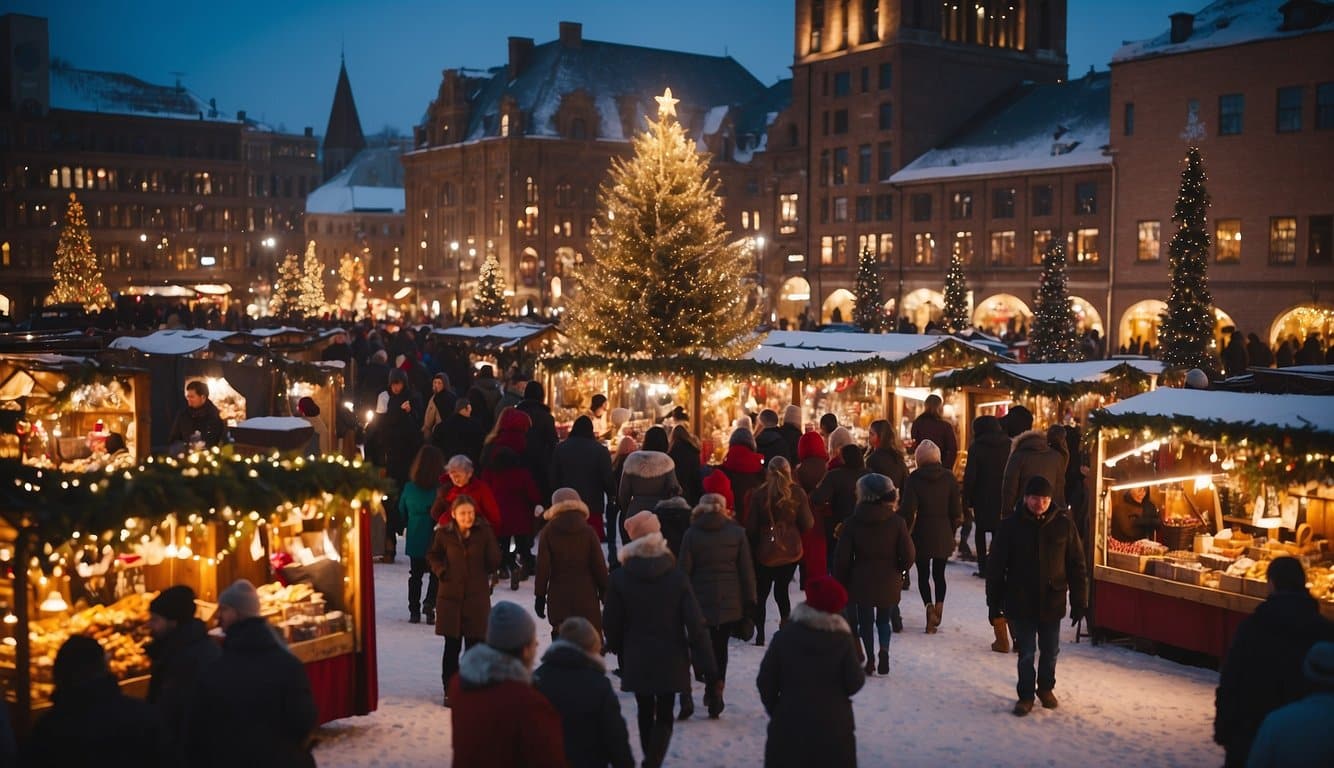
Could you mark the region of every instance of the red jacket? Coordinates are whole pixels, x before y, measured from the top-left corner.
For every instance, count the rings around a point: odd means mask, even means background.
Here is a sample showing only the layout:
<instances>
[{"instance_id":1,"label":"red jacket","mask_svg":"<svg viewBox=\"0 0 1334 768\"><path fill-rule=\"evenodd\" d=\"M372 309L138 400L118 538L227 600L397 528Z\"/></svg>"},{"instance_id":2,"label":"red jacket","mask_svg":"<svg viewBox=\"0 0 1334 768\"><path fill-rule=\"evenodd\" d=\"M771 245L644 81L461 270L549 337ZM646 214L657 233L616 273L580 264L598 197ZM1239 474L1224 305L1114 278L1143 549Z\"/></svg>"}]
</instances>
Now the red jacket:
<instances>
[{"instance_id":1,"label":"red jacket","mask_svg":"<svg viewBox=\"0 0 1334 768\"><path fill-rule=\"evenodd\" d=\"M480 644L469 650L461 659L459 673L449 683L450 712L455 766L484 766L488 768L563 768L567 766L561 717L550 702L528 682L527 671L518 659Z\"/></svg>"},{"instance_id":2,"label":"red jacket","mask_svg":"<svg viewBox=\"0 0 1334 768\"><path fill-rule=\"evenodd\" d=\"M430 511L431 518L438 522L442 516L448 518L450 506L455 498L460 495L467 495L475 501L479 512L497 532L501 527L501 517L497 501L490 487L475 475L462 487L454 486L445 475L435 501Z\"/></svg>"},{"instance_id":3,"label":"red jacket","mask_svg":"<svg viewBox=\"0 0 1334 768\"><path fill-rule=\"evenodd\" d=\"M729 477L734 497L737 522L744 525L745 517L749 509L749 497L752 490L763 482L765 470L763 462L763 456L745 445L729 445L721 470Z\"/></svg>"},{"instance_id":4,"label":"red jacket","mask_svg":"<svg viewBox=\"0 0 1334 768\"><path fill-rule=\"evenodd\" d=\"M492 453L489 463L482 473L481 481L492 490L499 510L500 524L497 529L497 536L502 537L532 534L534 529L534 507L543 500L530 471L521 464L520 457L507 447L499 447Z\"/></svg>"}]
</instances>

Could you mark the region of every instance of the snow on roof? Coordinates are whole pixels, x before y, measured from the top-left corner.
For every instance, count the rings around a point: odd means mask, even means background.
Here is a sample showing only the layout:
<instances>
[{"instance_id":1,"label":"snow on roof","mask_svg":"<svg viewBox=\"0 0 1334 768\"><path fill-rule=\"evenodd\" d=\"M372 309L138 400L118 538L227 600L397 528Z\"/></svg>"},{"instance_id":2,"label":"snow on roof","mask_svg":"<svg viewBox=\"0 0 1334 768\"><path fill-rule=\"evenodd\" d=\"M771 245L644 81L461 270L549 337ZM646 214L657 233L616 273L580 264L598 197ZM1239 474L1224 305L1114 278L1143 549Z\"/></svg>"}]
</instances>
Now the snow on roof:
<instances>
[{"instance_id":1,"label":"snow on roof","mask_svg":"<svg viewBox=\"0 0 1334 768\"><path fill-rule=\"evenodd\" d=\"M207 348L213 341L223 341L240 334L232 331L195 329L197 330L162 330L140 337L122 336L112 340L108 346L112 349L132 350L147 354L185 355Z\"/></svg>"},{"instance_id":2,"label":"snow on roof","mask_svg":"<svg viewBox=\"0 0 1334 768\"><path fill-rule=\"evenodd\" d=\"M763 345L742 355L742 359L795 368L813 368L862 361L877 357L876 353L815 349Z\"/></svg>"},{"instance_id":3,"label":"snow on roof","mask_svg":"<svg viewBox=\"0 0 1334 768\"><path fill-rule=\"evenodd\" d=\"M265 338L292 333L290 334L310 335L310 332L304 329L287 326L282 326L273 328L255 328L248 331L249 334L260 338Z\"/></svg>"},{"instance_id":4,"label":"snow on roof","mask_svg":"<svg viewBox=\"0 0 1334 768\"><path fill-rule=\"evenodd\" d=\"M1334 398L1310 395L1245 393L1167 388L1161 388L1122 400L1107 407L1105 411L1114 416L1138 415L1171 418L1185 418L1231 424L1253 423L1264 426L1298 430L1312 429L1321 433L1334 434Z\"/></svg>"},{"instance_id":5,"label":"snow on roof","mask_svg":"<svg viewBox=\"0 0 1334 768\"><path fill-rule=\"evenodd\" d=\"M347 167L308 195L306 202L306 213L337 214L355 212L384 212L401 213L405 211L405 195L403 187L402 148L397 145L372 147L359 152Z\"/></svg>"},{"instance_id":6,"label":"snow on roof","mask_svg":"<svg viewBox=\"0 0 1334 768\"><path fill-rule=\"evenodd\" d=\"M1004 175L1095 166L1110 166L1111 158L1102 152L1109 143L1110 73L1101 72L1063 83L1029 84L1020 87L1013 98L994 111L978 116L970 127L941 147L930 150L891 176L892 183L988 175Z\"/></svg>"},{"instance_id":7,"label":"snow on roof","mask_svg":"<svg viewBox=\"0 0 1334 768\"><path fill-rule=\"evenodd\" d=\"M554 326L541 324L519 323L502 323L491 326L459 326L432 330L433 335L442 336L453 341L469 341L477 343L488 343L503 347L522 344L545 333L555 331Z\"/></svg>"},{"instance_id":8,"label":"snow on roof","mask_svg":"<svg viewBox=\"0 0 1334 768\"><path fill-rule=\"evenodd\" d=\"M50 68L50 101L53 108L78 111L142 115L197 120L205 118L218 119L218 114L209 104L180 86L165 86L148 83L127 74L77 69L61 66Z\"/></svg>"},{"instance_id":9,"label":"snow on roof","mask_svg":"<svg viewBox=\"0 0 1334 768\"><path fill-rule=\"evenodd\" d=\"M1284 19L1281 9L1290 0L1217 0L1194 14L1192 34L1180 43L1172 43L1170 28L1153 38L1126 44L1113 53L1112 64L1148 57L1177 54L1243 44L1263 40L1293 37L1320 31L1334 31L1334 13L1330 13L1325 3L1325 21L1307 29L1282 29Z\"/></svg>"},{"instance_id":10,"label":"snow on roof","mask_svg":"<svg viewBox=\"0 0 1334 768\"><path fill-rule=\"evenodd\" d=\"M1080 382L1097 382L1102 380L1108 372L1123 365L1128 365L1150 375L1160 376L1165 368L1161 361L1146 359L1141 360L1100 360L1063 363L997 363L996 368L1010 375L1030 381L1053 384L1070 384Z\"/></svg>"},{"instance_id":11,"label":"snow on roof","mask_svg":"<svg viewBox=\"0 0 1334 768\"><path fill-rule=\"evenodd\" d=\"M236 427L242 429L260 430L277 432L284 431L290 431L306 429L311 427L310 422L304 418L297 417L263 416L246 419L237 423Z\"/></svg>"}]
</instances>

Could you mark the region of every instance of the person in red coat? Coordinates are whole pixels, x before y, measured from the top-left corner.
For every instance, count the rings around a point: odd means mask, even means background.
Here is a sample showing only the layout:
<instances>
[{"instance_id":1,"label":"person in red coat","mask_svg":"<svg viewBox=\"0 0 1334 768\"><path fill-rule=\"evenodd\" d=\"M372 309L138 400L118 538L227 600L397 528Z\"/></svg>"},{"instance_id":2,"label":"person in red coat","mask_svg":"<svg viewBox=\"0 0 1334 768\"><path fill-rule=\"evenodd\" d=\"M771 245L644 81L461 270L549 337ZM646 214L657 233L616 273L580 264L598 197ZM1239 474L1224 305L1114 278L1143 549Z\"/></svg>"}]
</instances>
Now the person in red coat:
<instances>
[{"instance_id":1,"label":"person in red coat","mask_svg":"<svg viewBox=\"0 0 1334 768\"><path fill-rule=\"evenodd\" d=\"M449 520L449 512L455 499L460 496L468 496L476 503L478 513L482 515L494 530L499 530L501 523L501 516L496 499L490 487L475 476L473 462L467 457L460 454L449 459L436 499L429 514L439 524L443 515L446 524Z\"/></svg>"},{"instance_id":2,"label":"person in red coat","mask_svg":"<svg viewBox=\"0 0 1334 768\"><path fill-rule=\"evenodd\" d=\"M731 485L738 522L744 525L749 508L749 498L751 491L763 483L765 478L764 456L758 452L752 432L745 428L737 428L730 436L728 449L721 467L722 472L728 476Z\"/></svg>"},{"instance_id":3,"label":"person in red coat","mask_svg":"<svg viewBox=\"0 0 1334 768\"><path fill-rule=\"evenodd\" d=\"M458 674L450 683L449 694L453 740L453 764L459 766L487 766L491 768L563 768L567 766L561 717L553 705L531 685L531 672L538 648L535 622L524 609L512 602L500 601L492 608L488 619L485 642L469 649L462 657Z\"/></svg>"},{"instance_id":4,"label":"person in red coat","mask_svg":"<svg viewBox=\"0 0 1334 768\"><path fill-rule=\"evenodd\" d=\"M513 450L509 445L493 442L483 451L484 461L481 482L491 489L499 509L500 523L497 534L504 562L501 567L501 578L508 573L511 589L516 590L525 576L533 570L529 557L534 530L534 508L543 501L531 472L522 459L522 452ZM511 541L515 545L511 553Z\"/></svg>"},{"instance_id":5,"label":"person in red coat","mask_svg":"<svg viewBox=\"0 0 1334 768\"><path fill-rule=\"evenodd\" d=\"M810 579L828 574L828 552L823 520L830 515L829 503L811 504L813 517L818 523L802 533L803 557L800 563L799 585L803 590ZM809 498L815 491L827 472L829 459L824 438L817 432L811 431L801 435L797 446L798 464L795 471L795 479Z\"/></svg>"}]
</instances>

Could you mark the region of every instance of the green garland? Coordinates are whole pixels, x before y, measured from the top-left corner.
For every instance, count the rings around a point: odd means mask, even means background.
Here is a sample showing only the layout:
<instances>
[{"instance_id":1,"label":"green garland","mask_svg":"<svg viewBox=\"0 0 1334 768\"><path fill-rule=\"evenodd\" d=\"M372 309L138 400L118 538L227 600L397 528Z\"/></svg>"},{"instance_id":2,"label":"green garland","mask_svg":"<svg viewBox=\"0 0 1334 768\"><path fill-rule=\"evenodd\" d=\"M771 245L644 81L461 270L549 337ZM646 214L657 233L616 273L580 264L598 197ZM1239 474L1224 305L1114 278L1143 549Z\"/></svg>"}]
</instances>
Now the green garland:
<instances>
[{"instance_id":1,"label":"green garland","mask_svg":"<svg viewBox=\"0 0 1334 768\"><path fill-rule=\"evenodd\" d=\"M594 355L557 355L541 357L538 362L552 372L607 369L623 375L672 375L687 377L696 375L709 378L840 379L875 373L897 374L906 370L923 366L932 355L944 355L955 363L976 365L989 364L996 359L989 353L948 337L941 345L894 360L875 357L861 360L807 367L802 367L755 360L704 358L689 356L651 358L622 358Z\"/></svg>"},{"instance_id":2,"label":"green garland","mask_svg":"<svg viewBox=\"0 0 1334 768\"><path fill-rule=\"evenodd\" d=\"M979 365L939 374L932 378L931 386L949 389L972 387L992 386L1028 397L1042 396L1070 400L1093 394L1106 396L1124 393L1128 388L1138 391L1145 391L1154 377L1129 363L1122 363L1108 369L1100 381L1053 382L1028 380L1010 371L1000 368L997 362L987 362Z\"/></svg>"},{"instance_id":3,"label":"green garland","mask_svg":"<svg viewBox=\"0 0 1334 768\"><path fill-rule=\"evenodd\" d=\"M286 502L298 504L324 494L373 501L376 494L390 491L391 485L372 465L335 456L315 458L291 458L274 455L241 456L229 446L192 454L184 458L156 457L134 468L107 472L67 473L13 464L12 480L0 486L0 513L11 526L29 529L41 544L59 545L77 534L105 535L119 531L125 520L133 517L153 525L175 512L177 519L195 515L207 521L218 517L228 507L240 513L257 511L265 515Z\"/></svg>"}]
</instances>

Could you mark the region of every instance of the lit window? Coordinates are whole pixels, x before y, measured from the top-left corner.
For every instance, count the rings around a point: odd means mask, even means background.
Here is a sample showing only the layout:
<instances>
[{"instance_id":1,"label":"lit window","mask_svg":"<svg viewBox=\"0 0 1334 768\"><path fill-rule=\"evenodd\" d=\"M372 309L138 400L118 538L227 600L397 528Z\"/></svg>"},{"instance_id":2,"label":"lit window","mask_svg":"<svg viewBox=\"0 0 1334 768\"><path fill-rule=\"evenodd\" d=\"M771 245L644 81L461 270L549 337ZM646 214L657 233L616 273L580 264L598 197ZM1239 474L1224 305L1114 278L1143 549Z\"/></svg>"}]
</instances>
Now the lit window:
<instances>
[{"instance_id":1,"label":"lit window","mask_svg":"<svg viewBox=\"0 0 1334 768\"><path fill-rule=\"evenodd\" d=\"M1080 228L1075 231L1074 236L1073 259L1076 264L1095 264L1100 261L1099 244L1099 230L1095 228Z\"/></svg>"},{"instance_id":2,"label":"lit window","mask_svg":"<svg viewBox=\"0 0 1334 768\"><path fill-rule=\"evenodd\" d=\"M799 220L798 206L799 198L798 193L786 193L779 196L780 208L780 223L779 230L780 234L791 234L796 233Z\"/></svg>"},{"instance_id":3,"label":"lit window","mask_svg":"<svg viewBox=\"0 0 1334 768\"><path fill-rule=\"evenodd\" d=\"M1016 238L1016 232L1012 230L992 232L991 236L989 264L993 266L1013 266L1015 262Z\"/></svg>"},{"instance_id":4,"label":"lit window","mask_svg":"<svg viewBox=\"0 0 1334 768\"><path fill-rule=\"evenodd\" d=\"M1271 264L1289 265L1295 263L1296 247L1296 219L1292 217L1273 217L1270 221L1270 260Z\"/></svg>"},{"instance_id":5,"label":"lit window","mask_svg":"<svg viewBox=\"0 0 1334 768\"><path fill-rule=\"evenodd\" d=\"M1042 264L1045 253L1053 237L1053 231L1050 229L1035 229L1032 233L1032 240L1031 263L1035 265Z\"/></svg>"},{"instance_id":6,"label":"lit window","mask_svg":"<svg viewBox=\"0 0 1334 768\"><path fill-rule=\"evenodd\" d=\"M961 262L965 264L971 263L974 255L973 234L969 232L960 231L955 233L953 244L953 254L958 256Z\"/></svg>"},{"instance_id":7,"label":"lit window","mask_svg":"<svg viewBox=\"0 0 1334 768\"><path fill-rule=\"evenodd\" d=\"M1241 249L1241 219L1233 219L1216 219L1215 224L1215 258L1217 263L1240 263Z\"/></svg>"},{"instance_id":8,"label":"lit window","mask_svg":"<svg viewBox=\"0 0 1334 768\"><path fill-rule=\"evenodd\" d=\"M1160 243L1161 221L1155 220L1151 221L1139 221L1137 225L1137 253L1136 260L1140 262L1151 262L1160 260Z\"/></svg>"},{"instance_id":9,"label":"lit window","mask_svg":"<svg viewBox=\"0 0 1334 768\"><path fill-rule=\"evenodd\" d=\"M885 263L891 263L893 259L894 249L894 235L891 233L881 233L879 237L880 239L879 252L881 261Z\"/></svg>"},{"instance_id":10,"label":"lit window","mask_svg":"<svg viewBox=\"0 0 1334 768\"><path fill-rule=\"evenodd\" d=\"M935 263L935 243L934 236L929 233L916 233L914 236L914 259L913 263L916 265L931 265Z\"/></svg>"}]
</instances>

